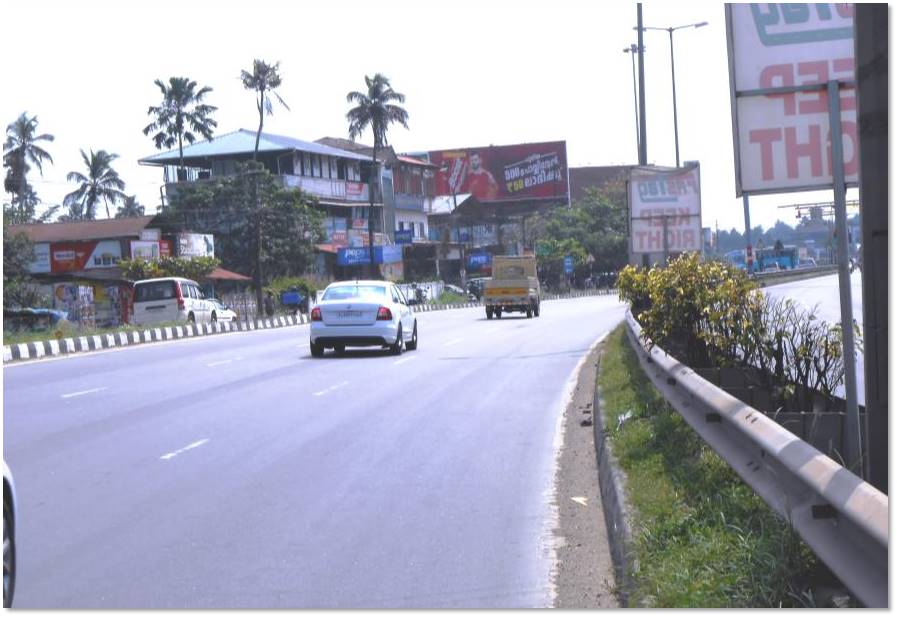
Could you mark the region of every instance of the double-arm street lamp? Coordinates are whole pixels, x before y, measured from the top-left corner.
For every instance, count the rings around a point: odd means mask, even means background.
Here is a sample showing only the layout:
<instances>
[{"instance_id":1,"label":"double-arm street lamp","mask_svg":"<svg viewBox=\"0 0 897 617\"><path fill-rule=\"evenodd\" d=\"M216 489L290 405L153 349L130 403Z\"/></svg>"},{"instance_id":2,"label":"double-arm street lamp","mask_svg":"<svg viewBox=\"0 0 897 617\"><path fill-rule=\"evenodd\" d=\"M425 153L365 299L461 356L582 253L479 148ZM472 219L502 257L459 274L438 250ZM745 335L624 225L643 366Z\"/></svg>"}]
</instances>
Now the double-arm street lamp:
<instances>
[{"instance_id":1,"label":"double-arm street lamp","mask_svg":"<svg viewBox=\"0 0 897 617\"><path fill-rule=\"evenodd\" d=\"M643 31L651 30L664 31L669 32L671 53L672 87L673 99L674 127L676 162L677 169L680 164L678 134L677 105L676 98L675 71L673 45L673 35L674 31L685 28L700 28L709 24L705 21L703 22L690 24L674 27L663 28L655 27L642 27ZM638 30L638 26L632 29Z\"/></svg>"},{"instance_id":2,"label":"double-arm street lamp","mask_svg":"<svg viewBox=\"0 0 897 617\"><path fill-rule=\"evenodd\" d=\"M635 109L635 126L636 136L637 152L640 151L639 121L638 102L636 66L636 55L638 52L638 46L633 43L627 48L622 49L623 53L627 53L631 54L632 63L633 79L634 111Z\"/></svg>"}]
</instances>

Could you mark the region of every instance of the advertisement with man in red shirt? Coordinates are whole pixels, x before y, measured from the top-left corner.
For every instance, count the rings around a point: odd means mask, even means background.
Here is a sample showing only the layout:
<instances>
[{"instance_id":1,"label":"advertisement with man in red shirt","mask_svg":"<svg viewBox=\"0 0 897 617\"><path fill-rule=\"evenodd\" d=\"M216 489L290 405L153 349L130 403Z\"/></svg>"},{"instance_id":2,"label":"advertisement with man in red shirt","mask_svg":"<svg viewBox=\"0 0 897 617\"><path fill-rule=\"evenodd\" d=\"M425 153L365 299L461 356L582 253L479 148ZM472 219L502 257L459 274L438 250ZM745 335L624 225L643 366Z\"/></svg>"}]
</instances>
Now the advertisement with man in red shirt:
<instances>
[{"instance_id":1,"label":"advertisement with man in red shirt","mask_svg":"<svg viewBox=\"0 0 897 617\"><path fill-rule=\"evenodd\" d=\"M436 178L436 193L442 195L470 193L483 202L525 199L554 198L567 202L569 191L567 176L566 141L434 151L428 153L430 162L438 167Z\"/></svg>"}]
</instances>

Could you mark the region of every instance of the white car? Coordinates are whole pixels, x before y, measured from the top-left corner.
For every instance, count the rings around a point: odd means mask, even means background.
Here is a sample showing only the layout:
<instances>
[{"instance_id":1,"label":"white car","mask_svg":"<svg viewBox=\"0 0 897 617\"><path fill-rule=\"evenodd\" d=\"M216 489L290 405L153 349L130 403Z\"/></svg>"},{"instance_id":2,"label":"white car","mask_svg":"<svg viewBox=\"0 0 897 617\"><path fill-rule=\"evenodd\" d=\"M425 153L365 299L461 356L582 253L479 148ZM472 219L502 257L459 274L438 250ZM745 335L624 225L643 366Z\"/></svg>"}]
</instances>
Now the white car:
<instances>
[{"instance_id":1,"label":"white car","mask_svg":"<svg viewBox=\"0 0 897 617\"><path fill-rule=\"evenodd\" d=\"M310 348L312 357L323 357L325 349L332 349L339 354L349 347L386 347L395 355L401 354L405 349L414 350L418 345L418 333L416 317L409 307L408 301L396 285L387 281L349 281L332 283L325 290L320 300L310 313Z\"/></svg>"},{"instance_id":2,"label":"white car","mask_svg":"<svg viewBox=\"0 0 897 617\"><path fill-rule=\"evenodd\" d=\"M213 310L215 314L215 320L222 322L231 322L237 320L237 313L227 305L217 298L212 298L208 300L213 306Z\"/></svg>"},{"instance_id":3,"label":"white car","mask_svg":"<svg viewBox=\"0 0 897 617\"><path fill-rule=\"evenodd\" d=\"M172 277L136 281L134 288L132 325L146 325L163 322L173 322L178 321L194 323L214 322L218 320L218 315L212 303L207 299L197 283L188 279Z\"/></svg>"}]
</instances>

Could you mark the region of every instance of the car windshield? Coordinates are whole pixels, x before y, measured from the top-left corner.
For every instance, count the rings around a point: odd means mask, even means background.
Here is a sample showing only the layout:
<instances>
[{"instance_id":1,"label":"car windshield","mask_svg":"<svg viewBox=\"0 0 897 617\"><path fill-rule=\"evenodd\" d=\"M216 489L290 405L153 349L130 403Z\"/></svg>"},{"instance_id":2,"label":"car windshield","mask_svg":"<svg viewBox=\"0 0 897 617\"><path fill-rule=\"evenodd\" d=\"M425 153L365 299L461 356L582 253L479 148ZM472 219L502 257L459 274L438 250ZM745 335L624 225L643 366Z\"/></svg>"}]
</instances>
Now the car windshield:
<instances>
[{"instance_id":1,"label":"car windshield","mask_svg":"<svg viewBox=\"0 0 897 617\"><path fill-rule=\"evenodd\" d=\"M368 297L373 297L376 299L386 298L386 287L378 285L348 285L329 288L324 293L323 300L341 300L358 299Z\"/></svg>"},{"instance_id":2,"label":"car windshield","mask_svg":"<svg viewBox=\"0 0 897 617\"><path fill-rule=\"evenodd\" d=\"M135 302L155 301L162 300L171 299L176 296L175 281L154 281L156 282L138 283L135 290Z\"/></svg>"}]
</instances>

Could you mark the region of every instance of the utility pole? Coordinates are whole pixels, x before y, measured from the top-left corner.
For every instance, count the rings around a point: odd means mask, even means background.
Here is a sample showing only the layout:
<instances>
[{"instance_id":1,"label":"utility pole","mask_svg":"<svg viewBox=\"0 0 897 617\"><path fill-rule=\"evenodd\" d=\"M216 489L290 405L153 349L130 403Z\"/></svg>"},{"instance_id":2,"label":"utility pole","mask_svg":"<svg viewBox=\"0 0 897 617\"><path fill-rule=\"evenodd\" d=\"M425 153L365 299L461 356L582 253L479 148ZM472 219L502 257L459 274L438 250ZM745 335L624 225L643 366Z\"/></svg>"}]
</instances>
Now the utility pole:
<instances>
[{"instance_id":1,"label":"utility pole","mask_svg":"<svg viewBox=\"0 0 897 617\"><path fill-rule=\"evenodd\" d=\"M639 145L639 165L643 166L647 165L647 139L645 105L644 55L643 35L644 36L642 13L642 3L637 3L638 51L639 91L639 120L640 124Z\"/></svg>"}]
</instances>

